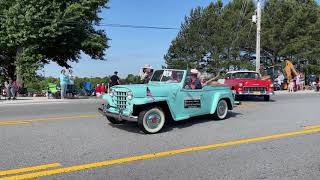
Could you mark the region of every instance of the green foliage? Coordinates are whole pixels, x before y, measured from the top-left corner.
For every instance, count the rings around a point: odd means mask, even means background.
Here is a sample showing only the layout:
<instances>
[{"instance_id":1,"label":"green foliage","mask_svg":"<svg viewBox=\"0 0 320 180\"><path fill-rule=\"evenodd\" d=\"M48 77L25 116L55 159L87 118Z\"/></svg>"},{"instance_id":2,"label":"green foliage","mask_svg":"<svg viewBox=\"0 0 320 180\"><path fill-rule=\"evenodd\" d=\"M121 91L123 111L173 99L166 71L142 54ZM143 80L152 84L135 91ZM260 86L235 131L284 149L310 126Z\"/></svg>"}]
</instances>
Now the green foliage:
<instances>
[{"instance_id":1,"label":"green foliage","mask_svg":"<svg viewBox=\"0 0 320 180\"><path fill-rule=\"evenodd\" d=\"M300 60L304 60L319 59L320 45L319 46L320 37L320 19L319 6L316 1L312 0L303 1L299 0L286 1L280 0L268 0L265 4L262 19L262 25L263 29L262 34L262 44L265 51L265 56L269 56L269 58L273 59L273 63L275 63L286 58L290 58L299 63Z\"/></svg>"},{"instance_id":2,"label":"green foliage","mask_svg":"<svg viewBox=\"0 0 320 180\"><path fill-rule=\"evenodd\" d=\"M29 75L33 76L36 69L51 61L55 62L61 66L69 68L69 62L77 62L82 51L94 59L98 59L103 60L105 53L105 49L108 48L108 39L104 31L95 29L94 25L99 23L100 19L98 15L101 11L101 8L106 8L107 0L76 0L78 1L62 0L0 0L0 65L10 71L9 66L15 66L24 78L28 79Z\"/></svg>"},{"instance_id":3,"label":"green foliage","mask_svg":"<svg viewBox=\"0 0 320 180\"><path fill-rule=\"evenodd\" d=\"M141 82L140 76L137 76L132 74L128 74L128 75L125 79L121 80L121 83L126 84L140 84Z\"/></svg>"},{"instance_id":4,"label":"green foliage","mask_svg":"<svg viewBox=\"0 0 320 180\"><path fill-rule=\"evenodd\" d=\"M320 70L319 66L320 68L319 64L308 64L310 65L306 65L304 68L304 72L307 72L305 73L309 75L313 74L311 75L315 75L319 76L320 74Z\"/></svg>"},{"instance_id":5,"label":"green foliage","mask_svg":"<svg viewBox=\"0 0 320 180\"><path fill-rule=\"evenodd\" d=\"M254 15L255 7L254 1L248 0L234 0L223 6L222 1L213 2L209 6L202 8L200 7L194 8L181 26L181 30L171 44L168 51L164 57L167 67L184 69L188 68L197 68L203 71L212 72L216 72L222 70L254 69L256 29L256 25L250 21L252 15ZM305 69L313 72L317 72L319 68L318 60L320 60L320 8L315 0L292 0L288 1L280 0L266 0L263 7L262 18L262 36L261 40L262 46L262 63L265 67L281 63L284 59L289 58L302 70ZM303 66L302 62L307 62L308 66Z\"/></svg>"},{"instance_id":6,"label":"green foliage","mask_svg":"<svg viewBox=\"0 0 320 180\"><path fill-rule=\"evenodd\" d=\"M167 53L164 57L168 68L173 68L186 69L187 67L192 68L196 68L208 72L215 72L232 68L233 69L243 69L241 68L251 69L250 62L254 49L254 37L255 32L250 20L249 20L254 13L254 2L250 0L235 0L224 6L223 5L222 1L213 2L206 8L197 7L191 11L190 16L185 18L185 22L182 24L181 29L177 36L172 42Z\"/></svg>"}]
</instances>

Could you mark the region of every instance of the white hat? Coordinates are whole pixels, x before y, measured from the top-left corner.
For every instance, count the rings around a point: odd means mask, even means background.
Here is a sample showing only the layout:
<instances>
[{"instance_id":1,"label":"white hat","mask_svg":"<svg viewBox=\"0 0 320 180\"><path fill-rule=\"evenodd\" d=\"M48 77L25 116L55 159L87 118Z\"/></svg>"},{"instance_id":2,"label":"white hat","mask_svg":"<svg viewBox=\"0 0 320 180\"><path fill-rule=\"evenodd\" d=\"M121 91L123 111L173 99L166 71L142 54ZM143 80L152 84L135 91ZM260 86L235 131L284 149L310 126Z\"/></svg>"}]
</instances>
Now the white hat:
<instances>
[{"instance_id":1,"label":"white hat","mask_svg":"<svg viewBox=\"0 0 320 180\"><path fill-rule=\"evenodd\" d=\"M145 64L143 68L150 69L152 69L152 66L148 64L146 64L146 66Z\"/></svg>"},{"instance_id":2,"label":"white hat","mask_svg":"<svg viewBox=\"0 0 320 180\"><path fill-rule=\"evenodd\" d=\"M193 74L199 74L199 71L196 69L191 69L190 73Z\"/></svg>"}]
</instances>

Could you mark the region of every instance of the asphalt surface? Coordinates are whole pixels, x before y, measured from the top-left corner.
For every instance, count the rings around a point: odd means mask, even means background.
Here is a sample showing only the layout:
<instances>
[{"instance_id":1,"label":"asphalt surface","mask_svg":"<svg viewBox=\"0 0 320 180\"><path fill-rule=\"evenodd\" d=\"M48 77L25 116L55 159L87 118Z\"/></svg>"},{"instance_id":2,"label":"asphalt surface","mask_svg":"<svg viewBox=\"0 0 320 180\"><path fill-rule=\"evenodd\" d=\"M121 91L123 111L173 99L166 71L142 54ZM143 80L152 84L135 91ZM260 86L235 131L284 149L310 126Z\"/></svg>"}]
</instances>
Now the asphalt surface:
<instances>
[{"instance_id":1,"label":"asphalt surface","mask_svg":"<svg viewBox=\"0 0 320 180\"><path fill-rule=\"evenodd\" d=\"M122 125L112 125L103 117L96 112L101 100L71 101L67 103L39 104L0 106L0 178L13 177L17 179L35 178L46 179L188 179L291 179L320 179L320 118L319 114L320 100L320 94L284 94L272 97L272 102L264 102L258 99L250 99L232 111L227 119L222 121L215 121L208 117L202 117L174 123L167 125L162 133L151 135L146 135L139 131L136 123L129 123ZM55 167L43 168L34 167L53 163ZM168 153L153 154L171 151Z\"/></svg>"}]
</instances>

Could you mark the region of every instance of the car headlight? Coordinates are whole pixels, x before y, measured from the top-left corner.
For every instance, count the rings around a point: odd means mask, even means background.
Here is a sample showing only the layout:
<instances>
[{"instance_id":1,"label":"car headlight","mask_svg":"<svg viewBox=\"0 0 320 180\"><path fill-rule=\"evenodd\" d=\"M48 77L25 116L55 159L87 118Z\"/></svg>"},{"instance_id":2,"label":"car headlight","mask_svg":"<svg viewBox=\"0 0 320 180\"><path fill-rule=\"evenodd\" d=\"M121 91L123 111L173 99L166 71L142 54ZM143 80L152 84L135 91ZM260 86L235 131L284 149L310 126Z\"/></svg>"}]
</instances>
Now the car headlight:
<instances>
[{"instance_id":1,"label":"car headlight","mask_svg":"<svg viewBox=\"0 0 320 180\"><path fill-rule=\"evenodd\" d=\"M115 95L115 90L111 90L110 95L113 96Z\"/></svg>"},{"instance_id":2,"label":"car headlight","mask_svg":"<svg viewBox=\"0 0 320 180\"><path fill-rule=\"evenodd\" d=\"M128 100L132 100L133 98L133 93L132 92L128 92L127 95Z\"/></svg>"},{"instance_id":3,"label":"car headlight","mask_svg":"<svg viewBox=\"0 0 320 180\"><path fill-rule=\"evenodd\" d=\"M243 87L243 83L239 83L238 85L239 87Z\"/></svg>"}]
</instances>

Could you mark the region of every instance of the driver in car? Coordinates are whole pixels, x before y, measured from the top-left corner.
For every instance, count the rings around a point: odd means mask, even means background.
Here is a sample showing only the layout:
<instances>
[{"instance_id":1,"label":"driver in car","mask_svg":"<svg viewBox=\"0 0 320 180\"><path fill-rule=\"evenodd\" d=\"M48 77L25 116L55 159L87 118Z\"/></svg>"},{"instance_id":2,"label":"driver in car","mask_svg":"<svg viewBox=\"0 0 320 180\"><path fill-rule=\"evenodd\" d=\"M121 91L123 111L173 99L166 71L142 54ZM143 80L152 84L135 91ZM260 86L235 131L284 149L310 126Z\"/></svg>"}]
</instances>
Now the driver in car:
<instances>
[{"instance_id":1,"label":"driver in car","mask_svg":"<svg viewBox=\"0 0 320 180\"><path fill-rule=\"evenodd\" d=\"M178 75L176 71L172 71L172 73L169 80L166 82L171 83L177 83L181 81L181 79Z\"/></svg>"},{"instance_id":2,"label":"driver in car","mask_svg":"<svg viewBox=\"0 0 320 180\"><path fill-rule=\"evenodd\" d=\"M199 71L195 69L191 69L190 74L191 72L190 77L190 79L187 86L189 87L187 88L196 89L202 89L202 85L200 79L198 78L199 72Z\"/></svg>"}]
</instances>

